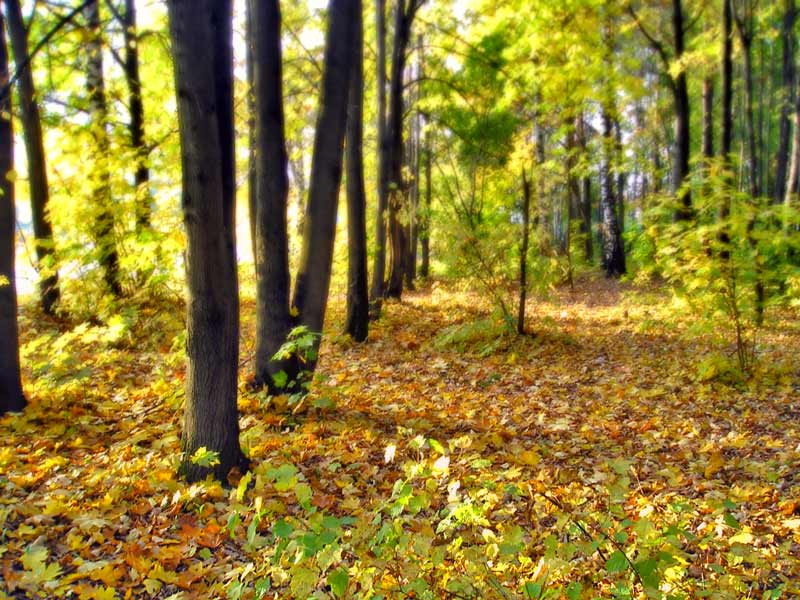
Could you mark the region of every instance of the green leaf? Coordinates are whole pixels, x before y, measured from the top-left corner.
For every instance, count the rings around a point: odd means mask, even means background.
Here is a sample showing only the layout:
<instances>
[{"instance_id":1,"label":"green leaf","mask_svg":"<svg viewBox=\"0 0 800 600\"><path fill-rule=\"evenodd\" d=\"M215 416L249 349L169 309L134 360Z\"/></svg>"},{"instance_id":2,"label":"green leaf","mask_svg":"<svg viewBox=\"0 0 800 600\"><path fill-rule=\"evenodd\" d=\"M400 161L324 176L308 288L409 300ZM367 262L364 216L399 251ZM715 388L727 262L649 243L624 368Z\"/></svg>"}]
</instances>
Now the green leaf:
<instances>
[{"instance_id":1,"label":"green leaf","mask_svg":"<svg viewBox=\"0 0 800 600\"><path fill-rule=\"evenodd\" d=\"M280 538L288 538L294 530L291 524L290 524L283 519L279 519L272 527L272 532L275 537Z\"/></svg>"},{"instance_id":2,"label":"green leaf","mask_svg":"<svg viewBox=\"0 0 800 600\"><path fill-rule=\"evenodd\" d=\"M526 597L532 600L537 599L541 596L542 590L542 583L526 582L524 585L524 590Z\"/></svg>"},{"instance_id":3,"label":"green leaf","mask_svg":"<svg viewBox=\"0 0 800 600\"><path fill-rule=\"evenodd\" d=\"M349 576L347 570L343 568L339 568L329 574L326 580L332 591L336 597L340 598L344 597L349 581Z\"/></svg>"},{"instance_id":4,"label":"green leaf","mask_svg":"<svg viewBox=\"0 0 800 600\"><path fill-rule=\"evenodd\" d=\"M270 577L266 577L256 582L255 586L256 600L260 600L265 597L271 588L271 581Z\"/></svg>"},{"instance_id":5,"label":"green leaf","mask_svg":"<svg viewBox=\"0 0 800 600\"><path fill-rule=\"evenodd\" d=\"M605 567L608 573L618 573L624 571L629 565L626 555L620 551L615 551L605 563Z\"/></svg>"},{"instance_id":6,"label":"green leaf","mask_svg":"<svg viewBox=\"0 0 800 600\"><path fill-rule=\"evenodd\" d=\"M316 570L304 567L296 566L291 571L291 576L290 589L294 598L306 600L316 586L317 582L318 574Z\"/></svg>"},{"instance_id":7,"label":"green leaf","mask_svg":"<svg viewBox=\"0 0 800 600\"><path fill-rule=\"evenodd\" d=\"M445 449L442 444L435 439L428 439L428 443L433 450L441 455L445 455L447 453Z\"/></svg>"},{"instance_id":8,"label":"green leaf","mask_svg":"<svg viewBox=\"0 0 800 600\"><path fill-rule=\"evenodd\" d=\"M569 600L579 600L581 595L582 589L582 584L579 582L571 582L566 589L567 596Z\"/></svg>"},{"instance_id":9,"label":"green leaf","mask_svg":"<svg viewBox=\"0 0 800 600\"><path fill-rule=\"evenodd\" d=\"M310 501L312 497L313 493L312 488L308 484L304 483L300 483L295 486L294 490L298 501L301 506L308 512L311 508Z\"/></svg>"},{"instance_id":10,"label":"green leaf","mask_svg":"<svg viewBox=\"0 0 800 600\"><path fill-rule=\"evenodd\" d=\"M196 450L190 459L193 464L203 467L209 468L220 464L219 456L219 452L209 450L204 446L202 446Z\"/></svg>"},{"instance_id":11,"label":"green leaf","mask_svg":"<svg viewBox=\"0 0 800 600\"><path fill-rule=\"evenodd\" d=\"M266 476L275 481L275 489L279 492L284 492L293 488L297 483L297 469L291 464L285 463L276 469L269 469Z\"/></svg>"},{"instance_id":12,"label":"green leaf","mask_svg":"<svg viewBox=\"0 0 800 600\"><path fill-rule=\"evenodd\" d=\"M278 389L282 389L286 387L288 380L288 375L285 371L281 370L272 376L272 380L274 384Z\"/></svg>"}]
</instances>

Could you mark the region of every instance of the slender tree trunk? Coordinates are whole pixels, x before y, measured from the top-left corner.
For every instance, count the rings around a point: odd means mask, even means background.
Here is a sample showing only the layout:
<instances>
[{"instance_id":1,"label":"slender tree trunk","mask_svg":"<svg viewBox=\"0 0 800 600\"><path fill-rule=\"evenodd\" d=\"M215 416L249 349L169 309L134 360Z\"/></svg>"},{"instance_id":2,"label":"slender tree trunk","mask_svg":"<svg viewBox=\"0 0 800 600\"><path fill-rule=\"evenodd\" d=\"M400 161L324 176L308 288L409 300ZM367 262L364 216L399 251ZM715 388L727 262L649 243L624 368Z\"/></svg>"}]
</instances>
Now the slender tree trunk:
<instances>
[{"instance_id":1,"label":"slender tree trunk","mask_svg":"<svg viewBox=\"0 0 800 600\"><path fill-rule=\"evenodd\" d=\"M353 25L353 37L346 137L346 149L348 220L348 278L347 311L345 330L356 341L366 341L368 333L369 311L366 241L366 202L362 156L363 148L363 41L362 4L361 0L349 0L354 3L355 21Z\"/></svg>"},{"instance_id":2,"label":"slender tree trunk","mask_svg":"<svg viewBox=\"0 0 800 600\"><path fill-rule=\"evenodd\" d=\"M129 108L130 116L129 129L131 144L135 154L134 184L136 192L136 226L139 233L151 227L151 200L149 186L148 150L145 141L144 118L141 83L139 72L139 60L137 26L135 0L125 0L125 12L123 16L124 39L126 47L124 68L125 76L129 91Z\"/></svg>"},{"instance_id":3,"label":"slender tree trunk","mask_svg":"<svg viewBox=\"0 0 800 600\"><path fill-rule=\"evenodd\" d=\"M545 180L542 170L545 159L545 133L538 114L534 122L534 130L535 148L534 152L537 189L537 211L534 223L537 230L540 254L545 255L550 255L552 231L551 225L550 204L546 195ZM539 99L537 94L537 102Z\"/></svg>"},{"instance_id":4,"label":"slender tree trunk","mask_svg":"<svg viewBox=\"0 0 800 600\"><path fill-rule=\"evenodd\" d=\"M744 114L746 139L748 158L748 186L750 195L754 201L761 195L758 167L758 150L756 140L756 134L753 95L754 91L752 68L752 34L747 30L747 26L737 19L737 27L743 55L745 86L745 109Z\"/></svg>"},{"instance_id":5,"label":"slender tree trunk","mask_svg":"<svg viewBox=\"0 0 800 600\"><path fill-rule=\"evenodd\" d=\"M257 181L257 131L256 127L255 74L254 53L253 48L255 41L253 26L253 0L245 0L245 50L247 89L248 139L248 209L251 243L251 248L256 278L258 274L257 247Z\"/></svg>"},{"instance_id":6,"label":"slender tree trunk","mask_svg":"<svg viewBox=\"0 0 800 600\"><path fill-rule=\"evenodd\" d=\"M600 208L601 214L603 249L602 263L607 277L618 277L626 272L625 261L618 218L617 199L614 189L614 180L612 168L616 153L616 142L614 138L612 120L607 109L603 109L604 144L605 154L601 167L601 203Z\"/></svg>"},{"instance_id":7,"label":"slender tree trunk","mask_svg":"<svg viewBox=\"0 0 800 600\"><path fill-rule=\"evenodd\" d=\"M730 213L730 191L732 190L731 157L734 124L733 119L733 67L732 63L733 41L733 20L731 0L724 0L723 5L722 50L722 90L720 154L725 171L726 184L722 190L719 211L719 218L723 225L719 232L718 237L721 247L720 257L726 262L730 256L730 241L729 228L725 222L728 218Z\"/></svg>"},{"instance_id":8,"label":"slender tree trunk","mask_svg":"<svg viewBox=\"0 0 800 600\"><path fill-rule=\"evenodd\" d=\"M394 41L392 57L389 104L388 133L388 149L389 226L391 249L388 283L385 292L385 296L400 299L402 295L408 242L406 228L403 222L404 218L406 186L402 176L403 156L403 90L406 55L416 0L412 0L408 8L404 0L397 2L395 13Z\"/></svg>"},{"instance_id":9,"label":"slender tree trunk","mask_svg":"<svg viewBox=\"0 0 800 600\"><path fill-rule=\"evenodd\" d=\"M104 269L104 277L107 288L116 297L122 296L119 257L116 246L115 219L112 203L109 165L110 145L107 128L108 117L103 70L103 49L98 0L89 3L83 11L86 16L89 34L87 45L88 56L86 84L89 96L90 127L94 142L93 154L94 168L92 175L92 195L97 213L94 225L94 235L99 255L99 261Z\"/></svg>"},{"instance_id":10,"label":"slender tree trunk","mask_svg":"<svg viewBox=\"0 0 800 600\"><path fill-rule=\"evenodd\" d=\"M386 255L386 215L388 207L388 189L386 117L386 37L385 14L385 0L376 0L377 70L377 95L378 103L377 110L378 167L377 188L378 203L376 214L375 245L376 249L374 258L373 273L370 295L370 316L374 319L379 319L384 291L384 286Z\"/></svg>"},{"instance_id":11,"label":"slender tree trunk","mask_svg":"<svg viewBox=\"0 0 800 600\"><path fill-rule=\"evenodd\" d=\"M523 199L522 210L523 226L522 239L520 251L519 276L519 297L517 321L517 332L522 336L525 332L525 315L527 295L527 257L529 244L530 224L530 183L523 168L522 173L522 185Z\"/></svg>"},{"instance_id":12,"label":"slender tree trunk","mask_svg":"<svg viewBox=\"0 0 800 600\"><path fill-rule=\"evenodd\" d=\"M800 178L800 77L796 83L794 115L793 118L794 123L792 139L792 148L787 178L786 177L784 204L787 208L792 206L796 203L796 199L799 189L798 182Z\"/></svg>"},{"instance_id":13,"label":"slender tree trunk","mask_svg":"<svg viewBox=\"0 0 800 600\"><path fill-rule=\"evenodd\" d=\"M584 238L584 257L587 262L593 261L593 246L591 216L591 178L586 174L581 180L580 199L580 208L581 218L580 231ZM581 153L585 155L587 151L586 124L582 114L578 120L578 141Z\"/></svg>"},{"instance_id":14,"label":"slender tree trunk","mask_svg":"<svg viewBox=\"0 0 800 600\"><path fill-rule=\"evenodd\" d=\"M703 80L703 130L702 151L704 157L707 161L714 157L714 136L713 117L714 95L714 84L713 77L709 76Z\"/></svg>"},{"instance_id":15,"label":"slender tree trunk","mask_svg":"<svg viewBox=\"0 0 800 600\"><path fill-rule=\"evenodd\" d=\"M274 376L282 371L293 380L296 373L292 361L274 361L273 357L285 341L293 325L289 307L290 287L287 224L287 206L288 190L287 167L288 162L285 137L282 84L281 19L278 0L251 0L252 42L254 76L256 148L256 230L255 234L257 277L257 314L255 360L255 384L275 386Z\"/></svg>"},{"instance_id":16,"label":"slender tree trunk","mask_svg":"<svg viewBox=\"0 0 800 600\"><path fill-rule=\"evenodd\" d=\"M420 227L421 264L420 269L420 275L424 278L428 278L430 274L430 225L432 190L432 165L430 133L426 131L423 154L425 158L425 188L424 205L421 212Z\"/></svg>"},{"instance_id":17,"label":"slender tree trunk","mask_svg":"<svg viewBox=\"0 0 800 600\"><path fill-rule=\"evenodd\" d=\"M787 178L792 127L790 117L795 99L795 59L796 35L794 29L797 14L795 0L784 0L784 15L781 39L783 48L782 61L782 84L781 109L779 120L779 142L776 159L776 173L774 203L779 204L783 202L787 191Z\"/></svg>"},{"instance_id":18,"label":"slender tree trunk","mask_svg":"<svg viewBox=\"0 0 800 600\"><path fill-rule=\"evenodd\" d=\"M406 265L406 287L410 290L414 289L417 272L417 255L419 224L420 166L420 140L419 113L417 110L412 117L409 139L409 149L408 156L411 179L409 193L408 254L405 261Z\"/></svg>"},{"instance_id":19,"label":"slender tree trunk","mask_svg":"<svg viewBox=\"0 0 800 600\"><path fill-rule=\"evenodd\" d=\"M168 4L175 72L182 159L183 185L182 203L187 236L187 353L186 398L181 446L183 454L180 471L189 481L201 480L209 473L223 481L232 467L247 464L238 443L237 394L239 311L233 216L234 196L232 62L232 16L230 0L169 0ZM219 465L208 468L193 463L191 457L202 446L219 454Z\"/></svg>"},{"instance_id":20,"label":"slender tree trunk","mask_svg":"<svg viewBox=\"0 0 800 600\"><path fill-rule=\"evenodd\" d=\"M675 154L673 168L673 189L677 195L680 204L675 215L675 220L689 220L692 215L692 204L690 191L685 185L689 178L690 140L690 105L686 72L682 70L672 82L672 87L675 106ZM673 10L672 19L675 60L679 62L684 54L684 21L682 8L682 0L673 0Z\"/></svg>"},{"instance_id":21,"label":"slender tree trunk","mask_svg":"<svg viewBox=\"0 0 800 600\"><path fill-rule=\"evenodd\" d=\"M317 122L312 164L308 207L300 265L294 295L294 305L299 312L300 321L312 332L322 333L330 281L338 199L342 170L343 146L347 113L348 85L342 86L341 82L349 82L352 59L355 3L350 0L331 0L328 13L329 19L325 55L325 65L319 114ZM308 367L313 370L316 361L310 360Z\"/></svg>"},{"instance_id":22,"label":"slender tree trunk","mask_svg":"<svg viewBox=\"0 0 800 600\"><path fill-rule=\"evenodd\" d=\"M15 226L14 183L9 176L13 170L13 135L11 119L11 95L9 90L0 97L0 414L24 410L26 401L22 388L20 372L15 271ZM9 78L8 59L3 23L3 15L0 13L0 81L7 82Z\"/></svg>"},{"instance_id":23,"label":"slender tree trunk","mask_svg":"<svg viewBox=\"0 0 800 600\"><path fill-rule=\"evenodd\" d=\"M57 266L55 262L53 232L48 211L49 193L40 114L34 87L31 65L27 64L20 74L18 82L18 91L20 102L20 113L26 150L33 226L36 248L38 268L40 272L39 290L42 307L46 314L53 315L60 296ZM19 0L5 0L8 30L16 65L29 63L27 34L23 19Z\"/></svg>"}]
</instances>

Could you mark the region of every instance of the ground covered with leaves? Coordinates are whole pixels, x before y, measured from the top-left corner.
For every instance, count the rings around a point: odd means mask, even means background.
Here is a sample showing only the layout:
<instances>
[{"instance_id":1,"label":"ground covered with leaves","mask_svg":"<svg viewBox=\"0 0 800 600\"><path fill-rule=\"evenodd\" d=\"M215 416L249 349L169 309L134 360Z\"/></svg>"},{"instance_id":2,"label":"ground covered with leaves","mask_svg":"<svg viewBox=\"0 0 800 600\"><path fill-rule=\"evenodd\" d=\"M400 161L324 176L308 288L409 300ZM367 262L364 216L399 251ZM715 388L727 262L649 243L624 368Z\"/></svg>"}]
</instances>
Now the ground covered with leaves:
<instances>
[{"instance_id":1,"label":"ground covered with leaves","mask_svg":"<svg viewBox=\"0 0 800 600\"><path fill-rule=\"evenodd\" d=\"M322 352L321 377L301 404L244 390L253 346L253 303L243 304L241 442L252 462L251 473L232 473L226 486L211 482L188 485L176 479L183 382L181 307L132 308L100 325L51 323L27 306L21 321L28 410L0 419L0 598L569 598L790 598L800 596L800 332L796 314L772 315L759 341L759 364L749 380L725 372L725 349L692 331L689 319L678 319L664 290L588 279L530 306L529 336L509 335L480 297L436 283L387 308L363 346L335 334L342 322L343 302L335 300Z\"/></svg>"}]
</instances>

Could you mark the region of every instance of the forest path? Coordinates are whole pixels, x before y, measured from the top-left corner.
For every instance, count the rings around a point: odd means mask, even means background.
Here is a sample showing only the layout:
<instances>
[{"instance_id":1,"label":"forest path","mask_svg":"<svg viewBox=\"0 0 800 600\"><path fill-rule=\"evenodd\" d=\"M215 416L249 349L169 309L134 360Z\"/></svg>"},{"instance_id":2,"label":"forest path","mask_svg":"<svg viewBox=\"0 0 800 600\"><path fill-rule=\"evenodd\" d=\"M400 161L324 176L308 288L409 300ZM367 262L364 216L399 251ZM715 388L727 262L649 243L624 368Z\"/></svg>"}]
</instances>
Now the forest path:
<instances>
[{"instance_id":1,"label":"forest path","mask_svg":"<svg viewBox=\"0 0 800 600\"><path fill-rule=\"evenodd\" d=\"M620 546L631 558L659 551L674 557L673 584L692 598L703 589L722 589L736 597L747 591L756 597L780 584L791 597L800 571L800 463L799 332L795 320L771 320L762 338L762 362L755 381L735 386L698 378L698 369L712 348L707 340L686 335L689 320L675 322L668 309L669 299L658 289L589 278L529 306L529 337L506 334L481 297L437 284L407 295L402 303L389 303L365 345L337 335L343 316L342 299L333 299L320 365L321 380L295 415L285 399L241 391L241 441L254 463L256 487L242 501L215 485L188 486L175 480L183 370L180 343L170 346L169 331L180 331L178 315L140 314L139 319L157 339L115 336L113 328L85 328L57 338L50 324L25 307L23 335L29 409L21 416L0 419L0 521L5 535L0 543L0 595L46 597L70 590L89 599L104 589L134 589L133 597L221 597L233 572L252 561L261 574L273 568L261 549L244 544L254 513L248 503L258 495L267 513L255 530L266 536L280 517L301 528L308 510L299 503L298 481L309 487L311 509L353 519L366 531L397 494L397 480L408 481L419 506L400 515L405 527L435 544L446 544L456 530L444 509L456 500L476 512L456 527L466 547L485 552L491 536L523 536L519 549L534 562L515 562L496 574L501 585L515 591L546 553L557 553L550 582L580 581L604 598L625 575L603 568L614 547L596 553L568 523L581 522L603 547L605 534L625 536ZM243 303L242 382L246 376L254 326L251 303ZM374 548L353 541L346 560L375 561ZM426 559L407 548L392 560L424 565ZM424 470L408 479L412 464Z\"/></svg>"}]
</instances>

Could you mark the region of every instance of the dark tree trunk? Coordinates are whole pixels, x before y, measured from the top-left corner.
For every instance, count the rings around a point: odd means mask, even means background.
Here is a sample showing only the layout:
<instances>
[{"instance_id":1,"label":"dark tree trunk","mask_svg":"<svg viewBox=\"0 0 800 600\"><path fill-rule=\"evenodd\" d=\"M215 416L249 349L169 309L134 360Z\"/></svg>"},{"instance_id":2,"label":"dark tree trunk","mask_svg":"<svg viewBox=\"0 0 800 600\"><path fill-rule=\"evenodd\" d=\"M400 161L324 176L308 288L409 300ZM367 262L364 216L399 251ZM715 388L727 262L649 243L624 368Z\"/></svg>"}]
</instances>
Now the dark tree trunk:
<instances>
[{"instance_id":1,"label":"dark tree trunk","mask_svg":"<svg viewBox=\"0 0 800 600\"><path fill-rule=\"evenodd\" d=\"M99 255L99 261L104 270L104 277L107 288L116 297L122 296L119 257L116 246L115 219L111 196L109 159L110 149L109 136L107 131L108 117L103 70L103 46L98 1L94 0L88 4L84 10L86 16L89 36L87 44L88 57L86 86L89 96L90 128L94 139L93 156L94 168L91 176L92 184L92 195L97 213L94 225L94 236Z\"/></svg>"},{"instance_id":2,"label":"dark tree trunk","mask_svg":"<svg viewBox=\"0 0 800 600\"><path fill-rule=\"evenodd\" d=\"M419 118L419 113L415 112L412 118L409 139L409 150L408 155L410 178L409 194L408 253L405 260L406 270L406 287L410 290L414 290L417 271L417 255L419 220L418 216L420 183L419 181L420 169Z\"/></svg>"},{"instance_id":3,"label":"dark tree trunk","mask_svg":"<svg viewBox=\"0 0 800 600\"><path fill-rule=\"evenodd\" d=\"M713 138L714 133L713 120L714 90L714 83L713 78L709 76L704 79L703 84L703 133L702 150L704 159L709 160L714 157Z\"/></svg>"},{"instance_id":4,"label":"dark tree trunk","mask_svg":"<svg viewBox=\"0 0 800 600\"><path fill-rule=\"evenodd\" d=\"M675 152L673 168L673 189L677 195L679 206L675 215L675 220L689 220L692 215L692 204L690 191L686 185L689 177L690 143L690 105L686 72L682 69L672 82L672 86L675 108ZM672 19L675 60L679 62L684 54L684 20L682 8L682 0L673 0L673 10Z\"/></svg>"},{"instance_id":5,"label":"dark tree trunk","mask_svg":"<svg viewBox=\"0 0 800 600\"><path fill-rule=\"evenodd\" d=\"M299 312L300 322L313 332L322 333L330 281L338 199L342 170L343 148L347 115L348 86L340 83L349 82L352 59L355 3L350 0L331 0L328 11L329 23L327 35L322 92L313 153L308 206L300 265L295 288L294 305ZM316 361L311 360L307 366L312 371Z\"/></svg>"},{"instance_id":6,"label":"dark tree trunk","mask_svg":"<svg viewBox=\"0 0 800 600\"><path fill-rule=\"evenodd\" d=\"M523 168L522 175L522 187L523 197L522 210L523 226L522 239L520 251L519 276L519 297L517 321L517 332L521 335L525 333L525 315L527 295L527 259L529 243L530 225L530 183Z\"/></svg>"},{"instance_id":7,"label":"dark tree trunk","mask_svg":"<svg viewBox=\"0 0 800 600\"><path fill-rule=\"evenodd\" d=\"M591 178L586 174L581 180L580 199L579 207L581 216L580 231L584 238L584 257L587 262L593 261L593 247L591 217ZM583 115L578 118L578 141L581 152L584 156L587 150L586 125Z\"/></svg>"},{"instance_id":8,"label":"dark tree trunk","mask_svg":"<svg viewBox=\"0 0 800 600\"><path fill-rule=\"evenodd\" d=\"M612 168L616 153L616 142L614 137L612 121L607 109L603 109L604 144L605 154L602 160L601 171L601 200L600 204L603 248L602 263L607 277L618 277L626 272L625 259L618 219L617 198L614 189L614 179Z\"/></svg>"},{"instance_id":9,"label":"dark tree trunk","mask_svg":"<svg viewBox=\"0 0 800 600\"><path fill-rule=\"evenodd\" d=\"M253 15L254 9L253 0L245 0L245 58L246 62L248 131L248 169L247 173L248 189L248 211L251 242L251 248L256 278L258 275L257 248L257 177L257 139L256 118L254 46L255 40L253 25Z\"/></svg>"},{"instance_id":10,"label":"dark tree trunk","mask_svg":"<svg viewBox=\"0 0 800 600\"><path fill-rule=\"evenodd\" d=\"M419 4L418 0L411 0L406 7L406 0L397 1L395 14L394 41L392 57L389 103L388 132L388 159L389 229L391 244L391 250L388 281L385 292L385 296L400 299L402 295L408 245L407 230L403 223L403 216L406 187L402 174L402 168L404 163L403 150L403 91L404 83L403 78L406 61L406 52L410 37L411 24Z\"/></svg>"},{"instance_id":11,"label":"dark tree trunk","mask_svg":"<svg viewBox=\"0 0 800 600\"><path fill-rule=\"evenodd\" d=\"M748 159L747 163L748 169L748 184L749 192L753 200L757 199L761 194L758 167L758 153L756 141L755 115L753 98L754 90L752 66L752 30L748 23L745 23L746 16L737 16L735 20L742 49L745 84L744 89L745 111L744 109L745 130Z\"/></svg>"},{"instance_id":12,"label":"dark tree trunk","mask_svg":"<svg viewBox=\"0 0 800 600\"><path fill-rule=\"evenodd\" d=\"M136 226L139 233L151 227L151 200L149 186L150 175L147 163L148 159L148 151L145 140L144 121L144 113L139 66L138 39L135 0L125 0L125 12L123 16L124 39L126 48L124 70L129 92L129 108L130 116L129 131L131 139L131 145L135 154L134 184L136 193Z\"/></svg>"},{"instance_id":13,"label":"dark tree trunk","mask_svg":"<svg viewBox=\"0 0 800 600\"><path fill-rule=\"evenodd\" d=\"M11 96L9 91L0 97L0 414L24 410L26 401L21 384L17 319L17 305L15 275L15 227L14 184L9 176L13 170L13 135L11 119ZM8 59L3 24L3 17L0 13L0 81L7 82L9 78Z\"/></svg>"},{"instance_id":14,"label":"dark tree trunk","mask_svg":"<svg viewBox=\"0 0 800 600\"><path fill-rule=\"evenodd\" d=\"M425 160L425 190L424 203L420 218L420 234L421 258L420 273L421 277L426 278L430 276L430 225L432 190L432 169L430 133L426 131L425 138L425 146L423 153Z\"/></svg>"},{"instance_id":15,"label":"dark tree trunk","mask_svg":"<svg viewBox=\"0 0 800 600\"><path fill-rule=\"evenodd\" d=\"M251 1L253 39L252 43L254 75L256 149L256 194L255 237L257 280L257 315L255 361L255 381L256 385L275 384L273 377L282 370L293 379L295 374L291 361L274 361L273 357L286 339L292 327L289 302L290 292L287 223L287 201L288 191L287 168L288 161L285 139L282 84L281 21L278 0Z\"/></svg>"},{"instance_id":16,"label":"dark tree trunk","mask_svg":"<svg viewBox=\"0 0 800 600\"><path fill-rule=\"evenodd\" d=\"M20 103L20 116L22 124L27 158L32 217L38 265L40 272L39 290L42 307L46 314L53 315L60 296L57 267L55 263L53 232L47 209L49 198L46 164L39 107L36 99L31 68L29 63L27 33L24 23L19 0L5 0L8 30L16 65L27 64L20 74L18 82L18 90Z\"/></svg>"},{"instance_id":17,"label":"dark tree trunk","mask_svg":"<svg viewBox=\"0 0 800 600\"><path fill-rule=\"evenodd\" d=\"M386 254L386 214L388 207L388 189L386 115L386 75L385 71L386 49L385 0L376 0L377 63L377 88L378 110L377 119L378 163L377 192L378 200L376 216L375 254L373 268L373 276L370 293L370 317L376 320L380 315L384 289Z\"/></svg>"},{"instance_id":18,"label":"dark tree trunk","mask_svg":"<svg viewBox=\"0 0 800 600\"><path fill-rule=\"evenodd\" d=\"M733 130L733 68L732 64L733 44L733 32L732 11L730 0L724 0L723 5L722 58L722 93L720 154L727 167L730 163L730 154L732 150Z\"/></svg>"},{"instance_id":19,"label":"dark tree trunk","mask_svg":"<svg viewBox=\"0 0 800 600\"><path fill-rule=\"evenodd\" d=\"M795 88L795 55L796 38L794 27L797 15L795 0L784 0L784 13L782 33L782 44L783 48L782 63L782 91L781 110L779 120L779 143L777 151L775 190L774 202L779 204L783 202L786 195L790 145L792 128L790 118L794 102Z\"/></svg>"},{"instance_id":20,"label":"dark tree trunk","mask_svg":"<svg viewBox=\"0 0 800 600\"><path fill-rule=\"evenodd\" d=\"M362 154L363 148L363 41L362 4L361 0L349 0L354 3L355 21L353 25L353 36L351 72L348 106L346 138L346 148L348 220L348 280L346 332L359 342L366 340L368 334L369 312L365 216L366 208Z\"/></svg>"},{"instance_id":21,"label":"dark tree trunk","mask_svg":"<svg viewBox=\"0 0 800 600\"><path fill-rule=\"evenodd\" d=\"M181 441L182 457L180 473L191 481L200 480L210 473L224 482L230 468L247 465L238 442L237 382L238 362L238 294L233 217L234 197L232 62L232 16L230 0L169 0L168 5L177 94L183 177L182 205L187 236L186 266L187 272L187 366L184 423ZM191 457L201 446L219 454L219 464L213 467L203 467L192 462Z\"/></svg>"}]
</instances>

